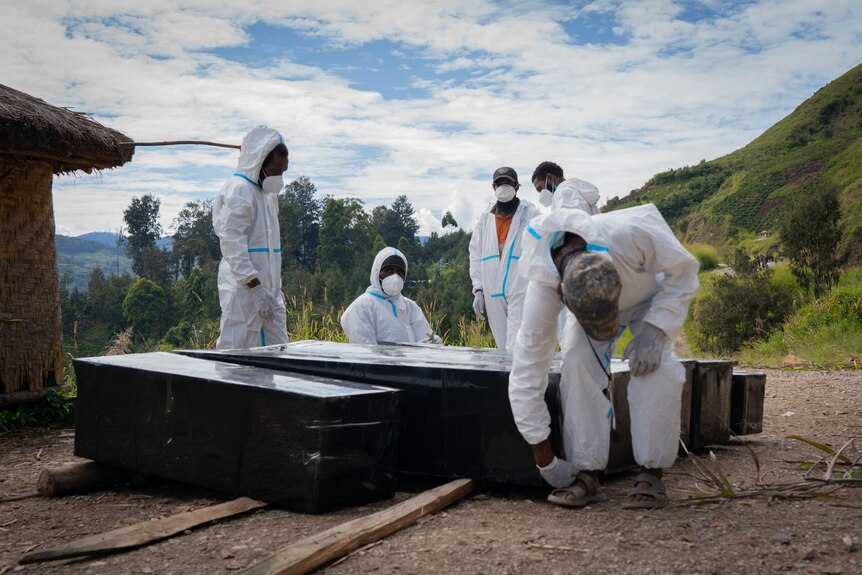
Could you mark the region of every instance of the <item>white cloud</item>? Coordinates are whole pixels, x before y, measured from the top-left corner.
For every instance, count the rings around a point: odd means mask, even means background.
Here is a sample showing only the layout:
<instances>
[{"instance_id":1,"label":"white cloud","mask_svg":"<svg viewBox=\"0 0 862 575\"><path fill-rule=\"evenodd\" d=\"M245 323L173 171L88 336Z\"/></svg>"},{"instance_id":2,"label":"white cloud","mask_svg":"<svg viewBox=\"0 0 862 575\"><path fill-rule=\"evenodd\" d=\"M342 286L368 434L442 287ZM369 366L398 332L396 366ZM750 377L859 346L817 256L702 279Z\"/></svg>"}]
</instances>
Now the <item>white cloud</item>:
<instances>
[{"instance_id":1,"label":"white cloud","mask_svg":"<svg viewBox=\"0 0 862 575\"><path fill-rule=\"evenodd\" d=\"M281 128L291 149L291 176L308 175L323 194L350 195L385 204L403 192L415 204L423 230L438 229L440 215L449 209L465 229L492 200L488 177L499 164L516 167L525 185L521 196L533 201L527 180L535 164L547 158L558 162L571 174L594 182L607 197L625 194L659 171L723 155L741 146L792 110L821 85L857 64L862 42L862 6L856 0L765 0L748 4L701 2L715 13L692 23L678 19L686 6L670 0L592 2L580 8L543 3L437 2L420 4L395 0L371 5L328 0L260 3L156 0L129 5L103 0L42 1L0 8L0 77L4 83L59 105L72 106L140 141L197 138L238 144L246 130L261 123ZM132 196L148 192L160 194L164 226L185 201L213 195L234 168L235 152L206 148L138 149L131 165L96 176L59 177L55 184L57 228L74 233L117 227ZM393 99L349 79L358 66L321 69L290 50L249 64L223 58L208 49L251 46L251 25L265 20L266 24L306 37L309 46L363 51L365 42L385 40L397 45L393 55L409 68L410 86L424 95ZM623 45L577 44L564 31L597 15L608 18Z\"/></svg>"}]
</instances>

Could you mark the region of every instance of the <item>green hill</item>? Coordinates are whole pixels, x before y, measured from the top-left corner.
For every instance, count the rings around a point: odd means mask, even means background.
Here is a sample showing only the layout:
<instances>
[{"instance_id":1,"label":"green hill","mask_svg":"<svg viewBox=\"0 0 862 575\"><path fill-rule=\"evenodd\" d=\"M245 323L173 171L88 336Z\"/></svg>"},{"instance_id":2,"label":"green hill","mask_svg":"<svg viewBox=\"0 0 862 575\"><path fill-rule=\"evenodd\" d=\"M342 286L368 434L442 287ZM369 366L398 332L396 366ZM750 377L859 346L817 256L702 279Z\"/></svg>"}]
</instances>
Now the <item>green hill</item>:
<instances>
[{"instance_id":1,"label":"green hill","mask_svg":"<svg viewBox=\"0 0 862 575\"><path fill-rule=\"evenodd\" d=\"M776 222L798 196L817 193L829 187L838 188L842 207L845 247L854 263L862 262L862 65L859 65L819 90L790 114L743 148L714 160L657 174L642 187L621 198L612 198L607 205L608 210L650 202L655 203L668 221L685 241L711 244L718 247L756 237L757 232L774 230Z\"/></svg>"},{"instance_id":2,"label":"green hill","mask_svg":"<svg viewBox=\"0 0 862 575\"><path fill-rule=\"evenodd\" d=\"M61 235L56 235L58 274L62 277L68 271L72 276L72 285L76 287L81 291L86 291L91 270L96 266L100 266L105 274L131 272L131 261L124 253L118 255L115 247L99 241L95 241L78 237L72 237Z\"/></svg>"}]
</instances>

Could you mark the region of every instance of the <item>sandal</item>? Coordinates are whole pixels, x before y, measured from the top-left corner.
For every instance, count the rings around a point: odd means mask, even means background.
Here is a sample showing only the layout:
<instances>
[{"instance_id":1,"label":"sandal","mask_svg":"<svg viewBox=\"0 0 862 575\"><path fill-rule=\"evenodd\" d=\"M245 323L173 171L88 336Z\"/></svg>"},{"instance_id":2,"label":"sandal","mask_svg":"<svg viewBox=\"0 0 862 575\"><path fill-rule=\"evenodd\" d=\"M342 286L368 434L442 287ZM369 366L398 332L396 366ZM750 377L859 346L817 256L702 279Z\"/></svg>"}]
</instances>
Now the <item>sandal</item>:
<instances>
[{"instance_id":1,"label":"sandal","mask_svg":"<svg viewBox=\"0 0 862 575\"><path fill-rule=\"evenodd\" d=\"M635 486L628 492L627 497L630 498L637 496L649 496L653 500L642 501L628 499L622 503L622 509L655 509L665 507L668 503L668 497L665 487L660 478L648 473L640 473L634 479ZM648 483L649 487L638 486L639 483Z\"/></svg>"},{"instance_id":2,"label":"sandal","mask_svg":"<svg viewBox=\"0 0 862 575\"><path fill-rule=\"evenodd\" d=\"M605 493L599 491L599 485L590 473L580 472L576 475L574 482L569 487L553 490L546 500L552 503L565 507L578 508L584 507L590 503L597 502L607 501L608 497ZM574 498L570 497L557 495L563 493L574 495Z\"/></svg>"}]
</instances>

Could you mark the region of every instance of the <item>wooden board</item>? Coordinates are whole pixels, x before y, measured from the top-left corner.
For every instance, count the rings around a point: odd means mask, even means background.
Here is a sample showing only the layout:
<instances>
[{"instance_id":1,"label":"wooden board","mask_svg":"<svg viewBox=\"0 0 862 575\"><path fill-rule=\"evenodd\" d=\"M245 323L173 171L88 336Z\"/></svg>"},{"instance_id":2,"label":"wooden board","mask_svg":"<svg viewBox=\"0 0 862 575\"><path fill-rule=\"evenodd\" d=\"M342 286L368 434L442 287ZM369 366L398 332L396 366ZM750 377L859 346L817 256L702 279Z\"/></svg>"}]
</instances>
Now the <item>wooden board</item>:
<instances>
[{"instance_id":1,"label":"wooden board","mask_svg":"<svg viewBox=\"0 0 862 575\"><path fill-rule=\"evenodd\" d=\"M360 547L379 540L414 523L423 516L440 510L469 494L475 486L474 480L458 479L428 491L382 511L350 521L301 540L284 548L263 561L242 572L249 575L294 575L306 573L328 562L343 556Z\"/></svg>"},{"instance_id":2,"label":"wooden board","mask_svg":"<svg viewBox=\"0 0 862 575\"><path fill-rule=\"evenodd\" d=\"M197 510L183 513L164 518L158 518L99 534L90 536L59 546L27 554L20 559L20 563L31 563L89 555L102 554L140 546L167 538L181 532L208 522L229 517L266 506L267 503L245 497L241 497L231 501Z\"/></svg>"}]
</instances>

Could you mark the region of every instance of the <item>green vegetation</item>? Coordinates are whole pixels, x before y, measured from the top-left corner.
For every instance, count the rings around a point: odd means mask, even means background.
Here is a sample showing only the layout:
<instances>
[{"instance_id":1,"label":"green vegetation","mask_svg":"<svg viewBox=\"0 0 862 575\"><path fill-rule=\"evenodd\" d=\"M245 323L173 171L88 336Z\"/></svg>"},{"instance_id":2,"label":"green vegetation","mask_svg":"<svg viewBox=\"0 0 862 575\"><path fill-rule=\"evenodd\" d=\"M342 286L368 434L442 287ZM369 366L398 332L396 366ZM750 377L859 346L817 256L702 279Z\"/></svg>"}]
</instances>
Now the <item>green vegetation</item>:
<instances>
[{"instance_id":1,"label":"green vegetation","mask_svg":"<svg viewBox=\"0 0 862 575\"><path fill-rule=\"evenodd\" d=\"M395 245L407 255L410 267L404 292L424 309L437 333L449 344L490 346L494 343L485 324L473 321L468 249L470 234L458 228L442 236L434 235L421 246L413 207L405 196L400 196L389 206L379 206L369 213L356 198L318 198L315 186L304 176L290 183L279 197L280 228L284 250L282 261L283 290L287 294L288 334L292 340L313 339L345 341L339 322L342 311L367 287L373 257L386 245ZM173 222L173 251L161 250L155 242L160 236L158 199L148 196L134 199L124 214L133 269L141 272L137 277L127 273L104 273L100 266L90 270L86 291L79 290L68 280L60 285L65 349L73 356L101 355L108 349L137 352L164 349L213 347L218 336L220 311L217 286L219 244L212 227L212 201L188 203Z\"/></svg>"},{"instance_id":2,"label":"green vegetation","mask_svg":"<svg viewBox=\"0 0 862 575\"><path fill-rule=\"evenodd\" d=\"M690 343L697 350L716 355L733 354L743 345L756 339L766 337L781 325L792 310L794 292L793 287L781 281L774 281L772 270L760 268L752 264L746 253L740 251L736 256L731 273L714 278L707 289L694 301L691 310Z\"/></svg>"},{"instance_id":3,"label":"green vegetation","mask_svg":"<svg viewBox=\"0 0 862 575\"><path fill-rule=\"evenodd\" d=\"M746 146L724 157L655 175L641 188L622 198L612 198L607 205L608 210L649 202L653 202L685 241L710 244L722 250L726 245L743 247L755 254L774 253L775 239L758 245L751 241L762 230L771 238L776 235L778 223L799 199L835 191L843 216L840 225L844 240L839 254L852 264L862 263L862 161L862 68L861 64L819 90L793 112Z\"/></svg>"},{"instance_id":4,"label":"green vegetation","mask_svg":"<svg viewBox=\"0 0 862 575\"><path fill-rule=\"evenodd\" d=\"M50 389L44 401L0 410L0 433L27 426L56 426L72 424L75 419L75 399L77 395L77 389L70 363L66 368L65 382L62 387Z\"/></svg>"},{"instance_id":5,"label":"green vegetation","mask_svg":"<svg viewBox=\"0 0 862 575\"><path fill-rule=\"evenodd\" d=\"M862 367L862 268L855 268L842 276L838 284L821 299L812 301L802 306L791 316L783 327L768 338L750 343L740 351L740 361L747 364L774 366L782 365L787 355L792 355L822 366Z\"/></svg>"},{"instance_id":6,"label":"green vegetation","mask_svg":"<svg viewBox=\"0 0 862 575\"><path fill-rule=\"evenodd\" d=\"M700 271L705 272L713 270L719 267L720 259L717 249L712 246L704 244L693 244L685 246L688 251L697 258L700 264Z\"/></svg>"}]
</instances>

